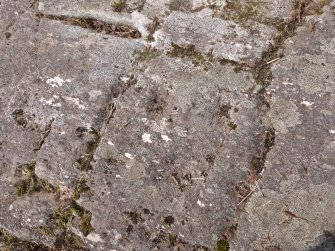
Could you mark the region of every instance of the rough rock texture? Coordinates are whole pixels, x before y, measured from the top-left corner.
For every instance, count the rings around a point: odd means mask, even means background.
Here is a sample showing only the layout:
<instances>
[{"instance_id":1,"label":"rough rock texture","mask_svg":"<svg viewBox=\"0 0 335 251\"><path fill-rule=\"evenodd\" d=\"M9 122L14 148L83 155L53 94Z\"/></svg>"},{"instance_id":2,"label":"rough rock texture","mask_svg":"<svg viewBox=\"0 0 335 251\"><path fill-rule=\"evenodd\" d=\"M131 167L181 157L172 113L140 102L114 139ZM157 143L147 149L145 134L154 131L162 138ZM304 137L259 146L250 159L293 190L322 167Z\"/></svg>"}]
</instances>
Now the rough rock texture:
<instances>
[{"instance_id":1,"label":"rough rock texture","mask_svg":"<svg viewBox=\"0 0 335 251\"><path fill-rule=\"evenodd\" d=\"M236 74L230 66L224 67L216 65L205 74L197 67L193 67L191 61L161 56L150 61L148 68L138 76L137 83L126 91L116 102L116 108L106 134L97 151L89 185L91 190L81 198L80 204L93 212L93 226L106 243L117 245L121 250L141 249L146 250L162 246L169 247L171 236L177 236L191 245L215 246L219 233L230 224L236 210L236 200L232 186L244 178L248 170L248 166L257 147L254 139L260 133L255 105L241 93L253 85L249 74L244 73ZM100 215L113 215L111 219L101 224ZM123 238L134 238L137 242L121 243ZM108 236L108 229L114 229L114 235ZM201 233L205 229L209 230L200 236L193 233ZM106 174L102 180L101 173Z\"/></svg>"},{"instance_id":2,"label":"rough rock texture","mask_svg":"<svg viewBox=\"0 0 335 251\"><path fill-rule=\"evenodd\" d=\"M261 24L254 25L248 28L243 27L234 21L227 20L223 20L219 18L212 17L213 12L209 9L205 9L198 13L185 13L177 11L170 14L166 19L161 30L159 30L153 35L156 38L155 47L160 49L164 48L168 49L172 43L184 46L190 45L194 45L196 49L205 54L209 53L216 58L229 60L251 64L260 59L263 51L266 50L269 45L271 38L275 33L275 29Z\"/></svg>"},{"instance_id":3,"label":"rough rock texture","mask_svg":"<svg viewBox=\"0 0 335 251\"><path fill-rule=\"evenodd\" d=\"M285 250L310 251L334 249L335 153L335 72L335 24L334 1L309 0L293 1L150 0L134 1L21 1L1 0L0 8L0 250L237 250Z\"/></svg>"},{"instance_id":4,"label":"rough rock texture","mask_svg":"<svg viewBox=\"0 0 335 251\"><path fill-rule=\"evenodd\" d=\"M299 28L296 35L289 39L285 45L285 56L272 66L273 80L268 90L271 94L269 118L277 133L276 143L267 156L266 165L259 185L263 188L255 192L246 207L246 212L242 219L238 236L234 241L236 250L261 249L262 245L279 244L283 250L308 250L316 239L324 240L328 232L333 232L335 221L333 217L334 201L334 165L335 147L334 134L335 118L334 114L335 90L334 60L335 46L331 44L334 39L335 17L331 12L327 12L323 15L315 19L319 21L315 31L311 32L305 27Z\"/></svg>"}]
</instances>

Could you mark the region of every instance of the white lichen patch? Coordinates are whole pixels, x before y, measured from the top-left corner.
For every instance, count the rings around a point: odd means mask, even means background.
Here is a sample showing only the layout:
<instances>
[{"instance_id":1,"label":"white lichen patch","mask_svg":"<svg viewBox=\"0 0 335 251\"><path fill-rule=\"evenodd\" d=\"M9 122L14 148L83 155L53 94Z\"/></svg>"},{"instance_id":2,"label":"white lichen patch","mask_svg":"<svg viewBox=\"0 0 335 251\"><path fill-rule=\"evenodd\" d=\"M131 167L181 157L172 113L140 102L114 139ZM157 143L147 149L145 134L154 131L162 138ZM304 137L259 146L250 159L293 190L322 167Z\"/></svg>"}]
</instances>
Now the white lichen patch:
<instances>
[{"instance_id":1,"label":"white lichen patch","mask_svg":"<svg viewBox=\"0 0 335 251\"><path fill-rule=\"evenodd\" d=\"M54 101L54 99L53 98L49 99L45 99L43 96L42 98L40 98L39 102L40 100L40 102L45 104L48 105L52 106L52 105Z\"/></svg>"},{"instance_id":2,"label":"white lichen patch","mask_svg":"<svg viewBox=\"0 0 335 251\"><path fill-rule=\"evenodd\" d=\"M335 134L335 130L329 130L329 133L334 134Z\"/></svg>"},{"instance_id":3,"label":"white lichen patch","mask_svg":"<svg viewBox=\"0 0 335 251\"><path fill-rule=\"evenodd\" d=\"M313 105L314 103L313 102L309 102L304 100L304 101L301 102L301 104L307 106L305 107L309 107Z\"/></svg>"},{"instance_id":4,"label":"white lichen patch","mask_svg":"<svg viewBox=\"0 0 335 251\"><path fill-rule=\"evenodd\" d=\"M61 103L60 104L59 102L54 104L51 106L56 107L61 107Z\"/></svg>"},{"instance_id":5,"label":"white lichen patch","mask_svg":"<svg viewBox=\"0 0 335 251\"><path fill-rule=\"evenodd\" d=\"M172 141L168 136L169 135L166 135L162 134L161 137L163 140L167 142Z\"/></svg>"},{"instance_id":6,"label":"white lichen patch","mask_svg":"<svg viewBox=\"0 0 335 251\"><path fill-rule=\"evenodd\" d=\"M90 90L92 91L88 92L90 100L95 100L100 96L102 95L102 91L100 90Z\"/></svg>"},{"instance_id":7,"label":"white lichen patch","mask_svg":"<svg viewBox=\"0 0 335 251\"><path fill-rule=\"evenodd\" d=\"M142 136L142 138L143 142L148 143L152 143L151 136L149 133L144 133Z\"/></svg>"},{"instance_id":8,"label":"white lichen patch","mask_svg":"<svg viewBox=\"0 0 335 251\"><path fill-rule=\"evenodd\" d=\"M197 200L197 204L201 207L205 207L205 204L199 200Z\"/></svg>"},{"instance_id":9,"label":"white lichen patch","mask_svg":"<svg viewBox=\"0 0 335 251\"><path fill-rule=\"evenodd\" d=\"M141 34L142 36L146 36L149 35L147 28L151 23L152 22L148 17L137 11L133 11L131 15L133 24Z\"/></svg>"},{"instance_id":10,"label":"white lichen patch","mask_svg":"<svg viewBox=\"0 0 335 251\"><path fill-rule=\"evenodd\" d=\"M107 144L111 146L115 146L113 145L115 144L110 141L108 141Z\"/></svg>"},{"instance_id":11,"label":"white lichen patch","mask_svg":"<svg viewBox=\"0 0 335 251\"><path fill-rule=\"evenodd\" d=\"M87 108L86 107L80 103L80 99L78 98L71 97L65 96L64 97L65 100L70 102L77 106L78 106L78 108L83 110Z\"/></svg>"},{"instance_id":12,"label":"white lichen patch","mask_svg":"<svg viewBox=\"0 0 335 251\"><path fill-rule=\"evenodd\" d=\"M99 235L94 233L90 233L86 238L91 241L94 242L104 242L103 240Z\"/></svg>"},{"instance_id":13,"label":"white lichen patch","mask_svg":"<svg viewBox=\"0 0 335 251\"><path fill-rule=\"evenodd\" d=\"M130 77L124 76L119 78L121 79L120 80L124 83L126 83L130 81Z\"/></svg>"},{"instance_id":14,"label":"white lichen patch","mask_svg":"<svg viewBox=\"0 0 335 251\"><path fill-rule=\"evenodd\" d=\"M126 153L124 154L125 156L126 157L130 159L135 159L135 156L129 153Z\"/></svg>"},{"instance_id":15,"label":"white lichen patch","mask_svg":"<svg viewBox=\"0 0 335 251\"><path fill-rule=\"evenodd\" d=\"M66 80L63 79L58 76L56 76L53 78L47 79L46 82L48 84L52 87L54 88L55 87L60 87L64 84L66 83L70 83L71 81L70 79L66 79Z\"/></svg>"},{"instance_id":16,"label":"white lichen patch","mask_svg":"<svg viewBox=\"0 0 335 251\"><path fill-rule=\"evenodd\" d=\"M301 124L300 117L301 116L295 103L291 101L277 97L273 97L271 103L271 109L269 113L269 117L270 117L272 123L277 131L281 133L287 133L289 128L295 127L296 125Z\"/></svg>"}]
</instances>

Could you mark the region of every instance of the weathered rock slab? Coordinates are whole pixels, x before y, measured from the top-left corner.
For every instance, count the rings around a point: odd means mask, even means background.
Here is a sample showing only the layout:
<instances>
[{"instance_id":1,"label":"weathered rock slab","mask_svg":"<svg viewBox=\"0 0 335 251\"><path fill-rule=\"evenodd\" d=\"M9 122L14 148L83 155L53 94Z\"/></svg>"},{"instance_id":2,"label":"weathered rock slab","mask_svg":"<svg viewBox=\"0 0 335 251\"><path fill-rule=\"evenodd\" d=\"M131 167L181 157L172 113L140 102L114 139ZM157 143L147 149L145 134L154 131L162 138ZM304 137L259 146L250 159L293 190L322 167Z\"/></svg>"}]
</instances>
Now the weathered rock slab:
<instances>
[{"instance_id":1,"label":"weathered rock slab","mask_svg":"<svg viewBox=\"0 0 335 251\"><path fill-rule=\"evenodd\" d=\"M284 250L308 250L321 244L333 230L335 219L333 215L335 198L334 189L335 181L334 177L335 165L334 159L335 153L334 142L335 109L334 111L335 95L334 56L335 48L331 41L334 36L334 11L328 10L324 15L317 17L318 21L314 32L309 31L308 27L299 28L297 34L288 40L284 51L285 56L272 66L273 81L268 90L272 97L269 118L277 133L275 144L267 156L266 165L260 184L261 190L257 190L248 203L240 224L240 229L234 245L235 250L249 250L248 246L261 251L264 246L277 246Z\"/></svg>"}]
</instances>

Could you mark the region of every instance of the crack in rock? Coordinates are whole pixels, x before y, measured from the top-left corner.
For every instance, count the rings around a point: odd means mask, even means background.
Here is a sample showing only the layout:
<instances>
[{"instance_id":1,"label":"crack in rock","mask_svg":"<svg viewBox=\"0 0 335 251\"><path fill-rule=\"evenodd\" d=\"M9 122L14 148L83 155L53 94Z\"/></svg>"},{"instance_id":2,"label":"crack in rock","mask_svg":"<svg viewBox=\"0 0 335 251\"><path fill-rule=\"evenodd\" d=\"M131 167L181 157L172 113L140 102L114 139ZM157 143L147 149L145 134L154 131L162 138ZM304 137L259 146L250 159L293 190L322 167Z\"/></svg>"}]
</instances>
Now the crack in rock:
<instances>
[{"instance_id":1,"label":"crack in rock","mask_svg":"<svg viewBox=\"0 0 335 251\"><path fill-rule=\"evenodd\" d=\"M54 15L40 13L36 15L40 18L44 17L50 20L57 20L69 25L78 26L85 29L89 29L96 32L101 33L108 35L112 35L124 38L128 38L135 39L141 38L141 33L137 30L129 26L112 24L101 20L89 17L80 17L61 15Z\"/></svg>"},{"instance_id":2,"label":"crack in rock","mask_svg":"<svg viewBox=\"0 0 335 251\"><path fill-rule=\"evenodd\" d=\"M101 142L104 135L106 133L107 127L113 117L114 112L116 111L116 107L114 103L112 102L108 104L106 117L103 122L100 131L98 131L93 128L92 127L89 133L90 133L94 135L94 139L87 144L87 151L76 161L75 165L79 170L83 171L87 171L91 169L92 169L91 164L92 160L93 162L94 155L98 147ZM137 80L132 76L128 78L114 94L114 99L118 98L119 96L124 94L129 88L137 83Z\"/></svg>"},{"instance_id":3,"label":"crack in rock","mask_svg":"<svg viewBox=\"0 0 335 251\"><path fill-rule=\"evenodd\" d=\"M320 6L311 1L308 1L298 1L293 7L290 17L287 22L282 24L278 32L273 39L274 42L269 47L263 54L261 59L255 65L252 70L253 76L257 84L261 86L260 90L255 94L255 98L260 115L260 122L266 127L261 142L259 151L254 156L251 163L250 173L244 182L241 182L237 187L237 194L242 195L242 200L246 202L246 196L249 197L254 190L251 187L261 178L261 174L264 168L267 155L275 143L276 131L269 121L268 114L270 107L271 94L265 89L271 85L272 78L271 63L279 59L283 56L280 51L285 41L294 35L296 30L303 22L304 17L311 13L311 4L315 8Z\"/></svg>"},{"instance_id":4,"label":"crack in rock","mask_svg":"<svg viewBox=\"0 0 335 251\"><path fill-rule=\"evenodd\" d=\"M45 128L45 129L42 134L41 138L37 144L37 147L33 149L35 152L39 151L42 147L44 143L46 138L47 138L50 133L52 128L52 124L54 120L54 118L52 118Z\"/></svg>"}]
</instances>

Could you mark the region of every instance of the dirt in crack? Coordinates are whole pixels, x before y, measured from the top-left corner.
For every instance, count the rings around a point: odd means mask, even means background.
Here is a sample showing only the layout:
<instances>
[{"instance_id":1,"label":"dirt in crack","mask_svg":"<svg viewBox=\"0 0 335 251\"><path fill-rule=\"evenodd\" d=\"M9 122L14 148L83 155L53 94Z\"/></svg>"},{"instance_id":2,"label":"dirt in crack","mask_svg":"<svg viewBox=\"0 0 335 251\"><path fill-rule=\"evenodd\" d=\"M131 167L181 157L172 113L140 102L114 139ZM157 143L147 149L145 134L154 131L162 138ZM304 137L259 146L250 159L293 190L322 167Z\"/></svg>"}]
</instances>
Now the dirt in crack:
<instances>
[{"instance_id":1,"label":"dirt in crack","mask_svg":"<svg viewBox=\"0 0 335 251\"><path fill-rule=\"evenodd\" d=\"M92 127L88 133L93 135L93 139L87 143L86 150L86 152L77 159L75 163L76 168L80 170L81 171L87 171L92 169L91 164L92 161L97 148L98 148L99 144L100 144L101 138L100 132L99 132L93 128ZM77 132L79 131L83 128L79 127L77 128Z\"/></svg>"},{"instance_id":2,"label":"dirt in crack","mask_svg":"<svg viewBox=\"0 0 335 251\"><path fill-rule=\"evenodd\" d=\"M51 131L52 127L52 123L54 122L54 118L52 118L45 128L45 129L42 133L40 140L37 142L37 146L32 150L36 152L39 151L41 149L44 143L46 138L47 138Z\"/></svg>"},{"instance_id":3,"label":"dirt in crack","mask_svg":"<svg viewBox=\"0 0 335 251\"><path fill-rule=\"evenodd\" d=\"M255 65L252 70L253 76L257 83L263 86L269 86L272 78L271 67L271 63L272 63L284 56L280 51L284 44L286 40L294 35L296 31L296 29L304 23L304 17L313 14L322 14L322 8L331 2L328 0L319 0L315 1L311 0L296 0L294 4L293 8L288 19L288 21L280 23L277 27L278 31L273 40L273 43L269 47L263 54L261 58Z\"/></svg>"},{"instance_id":4,"label":"dirt in crack","mask_svg":"<svg viewBox=\"0 0 335 251\"><path fill-rule=\"evenodd\" d=\"M86 150L85 153L78 158L75 163L75 167L81 171L87 171L92 169L91 163L92 163L94 156L95 153L98 147L101 142L102 138L105 133L107 129L107 127L113 117L113 115L116 109L114 103L111 103L107 105L106 117L102 124L100 131L95 130L97 129L92 128L88 129L83 127L78 127L76 130L78 134L79 137L81 137L85 134L90 134L94 138L88 142L86 146Z\"/></svg>"},{"instance_id":5,"label":"dirt in crack","mask_svg":"<svg viewBox=\"0 0 335 251\"><path fill-rule=\"evenodd\" d=\"M269 123L268 114L270 107L271 93L267 92L267 87L270 86L272 79L271 64L283 56L280 49L283 47L286 40L294 35L296 31L296 29L304 23L304 17L311 14L320 13L319 9L323 7L328 1L324 1L317 4L310 0L298 0L295 4L288 21L278 26L278 32L273 40L274 42L269 46L268 50L264 52L261 59L255 65L252 70L252 75L256 82L261 88L254 97L260 116L261 124L265 127L264 132L259 139L260 143L259 147L251 161L249 174L244 181L239 183L235 188L239 202L238 205L246 201L255 190L258 187L257 182L261 178L261 174L265 167L265 163L267 155L275 143L276 132L273 126ZM315 8L315 11L310 11Z\"/></svg>"},{"instance_id":6,"label":"dirt in crack","mask_svg":"<svg viewBox=\"0 0 335 251\"><path fill-rule=\"evenodd\" d=\"M56 20L64 22L66 24L77 26L97 32L109 35L113 35L124 38L130 38L135 39L141 37L141 33L137 30L129 26L112 24L101 20L89 17L77 17L61 15L53 15L40 13L36 15L40 18L46 18L52 20Z\"/></svg>"}]
</instances>

